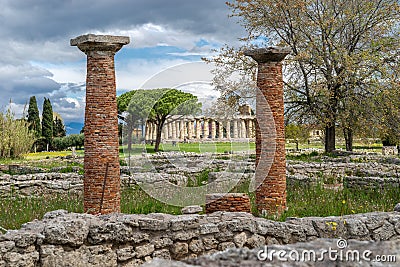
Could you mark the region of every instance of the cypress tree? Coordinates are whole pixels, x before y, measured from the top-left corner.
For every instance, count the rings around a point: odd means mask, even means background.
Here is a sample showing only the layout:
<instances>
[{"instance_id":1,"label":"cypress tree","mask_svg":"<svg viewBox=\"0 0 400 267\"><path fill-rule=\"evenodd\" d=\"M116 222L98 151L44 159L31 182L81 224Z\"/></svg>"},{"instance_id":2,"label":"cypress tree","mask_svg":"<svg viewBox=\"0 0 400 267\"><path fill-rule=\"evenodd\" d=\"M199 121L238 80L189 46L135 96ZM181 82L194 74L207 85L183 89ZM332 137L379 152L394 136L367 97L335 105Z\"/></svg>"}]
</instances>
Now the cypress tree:
<instances>
[{"instance_id":1,"label":"cypress tree","mask_svg":"<svg viewBox=\"0 0 400 267\"><path fill-rule=\"evenodd\" d=\"M39 138L41 135L41 125L39 112L37 104L36 97L35 96L31 96L29 102L28 112L27 119L29 126L28 125L29 130L33 131L35 135L35 137Z\"/></svg>"},{"instance_id":2,"label":"cypress tree","mask_svg":"<svg viewBox=\"0 0 400 267\"><path fill-rule=\"evenodd\" d=\"M49 99L48 98L44 98L43 108L42 115L42 136L49 148L50 145L51 147L53 135L53 112L51 103Z\"/></svg>"},{"instance_id":3,"label":"cypress tree","mask_svg":"<svg viewBox=\"0 0 400 267\"><path fill-rule=\"evenodd\" d=\"M65 127L61 118L56 117L54 121L53 128L53 136L56 137L62 137L66 136L66 132Z\"/></svg>"}]
</instances>

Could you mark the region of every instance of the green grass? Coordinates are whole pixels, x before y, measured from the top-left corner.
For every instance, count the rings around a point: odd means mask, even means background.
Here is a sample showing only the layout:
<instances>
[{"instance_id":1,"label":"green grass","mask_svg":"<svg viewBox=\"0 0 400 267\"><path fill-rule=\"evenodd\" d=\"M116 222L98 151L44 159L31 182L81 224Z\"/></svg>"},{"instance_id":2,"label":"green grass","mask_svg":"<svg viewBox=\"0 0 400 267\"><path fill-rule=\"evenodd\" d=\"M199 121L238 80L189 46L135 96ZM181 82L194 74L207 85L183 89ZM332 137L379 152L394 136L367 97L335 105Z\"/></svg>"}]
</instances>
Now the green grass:
<instances>
[{"instance_id":1,"label":"green grass","mask_svg":"<svg viewBox=\"0 0 400 267\"><path fill-rule=\"evenodd\" d=\"M322 159L315 157L319 155L318 154L318 153L314 151L310 153L303 153L298 155L294 155L288 154L286 157L286 159L290 160L294 160L306 162L317 161L315 162L319 162L323 161L321 160Z\"/></svg>"},{"instance_id":2,"label":"green grass","mask_svg":"<svg viewBox=\"0 0 400 267\"><path fill-rule=\"evenodd\" d=\"M166 152L171 151L189 152L200 153L205 153L209 152L214 153L225 153L235 151L246 151L255 152L255 143L253 142L248 143L244 142L237 142L233 143L227 142L216 142L214 143L210 142L205 143L177 143L175 146L170 143L166 144L160 144L160 151ZM145 145L132 144L131 155L138 155L142 153L146 147L146 153L154 153L154 147L149 144ZM126 146L120 147L120 156L123 151L125 152L125 156L127 156L129 152Z\"/></svg>"},{"instance_id":3,"label":"green grass","mask_svg":"<svg viewBox=\"0 0 400 267\"><path fill-rule=\"evenodd\" d=\"M121 193L121 212L131 214L141 214L156 213L181 214L181 208L165 204L151 197L138 186L132 186L134 187L124 189Z\"/></svg>"},{"instance_id":4,"label":"green grass","mask_svg":"<svg viewBox=\"0 0 400 267\"><path fill-rule=\"evenodd\" d=\"M11 229L16 229L20 228L22 224L37 219L41 219L46 212L62 209L72 212L83 213L83 197L74 195L59 195L31 197L23 197L13 196L2 198L0 202L0 228ZM151 197L138 186L135 186L130 188L126 188L121 191L121 212L131 214L145 214L157 212L157 213L180 214L181 208L165 204Z\"/></svg>"},{"instance_id":5,"label":"green grass","mask_svg":"<svg viewBox=\"0 0 400 267\"><path fill-rule=\"evenodd\" d=\"M352 190L344 188L343 190L326 189L321 184L304 188L304 186L292 186L287 189L287 197L288 209L278 220L283 221L288 217L305 217L316 216L320 217L333 216L340 216L350 214L378 211L392 211L395 205L400 202L400 188L394 188L383 190Z\"/></svg>"},{"instance_id":6,"label":"green grass","mask_svg":"<svg viewBox=\"0 0 400 267\"><path fill-rule=\"evenodd\" d=\"M69 195L51 195L53 196L41 197L34 197L26 198L15 196L17 197L11 197L2 198L0 202L0 227L8 229L16 229L20 228L21 224L37 219L41 219L46 212L59 209L64 209L73 212L83 212L83 203L81 197Z\"/></svg>"},{"instance_id":7,"label":"green grass","mask_svg":"<svg viewBox=\"0 0 400 267\"><path fill-rule=\"evenodd\" d=\"M387 189L383 191L379 190L366 191L345 189L337 191L330 189L326 189L321 185L316 185L307 187L301 186L289 186L287 192L287 202L288 210L283 213L280 218L267 217L269 218L282 221L289 217L302 217L317 216L321 217L330 216L340 216L348 214L361 213L376 211L392 211L395 204L400 202L400 188ZM63 209L73 212L83 212L83 202L82 197L67 195L57 195L50 197L38 197L30 198L10 197L2 199L0 203L0 227L8 229L16 229L20 228L21 224L37 219L41 219L46 212L59 209ZM124 189L121 193L121 212L131 214L146 214L154 212L158 212L172 214L180 214L180 207L171 206L154 199L137 186L133 187ZM233 189L232 192L246 192L249 184L245 184L240 187ZM253 192L249 194L251 200L254 214L256 214L254 207L255 196ZM204 178L202 174L200 178Z\"/></svg>"}]
</instances>

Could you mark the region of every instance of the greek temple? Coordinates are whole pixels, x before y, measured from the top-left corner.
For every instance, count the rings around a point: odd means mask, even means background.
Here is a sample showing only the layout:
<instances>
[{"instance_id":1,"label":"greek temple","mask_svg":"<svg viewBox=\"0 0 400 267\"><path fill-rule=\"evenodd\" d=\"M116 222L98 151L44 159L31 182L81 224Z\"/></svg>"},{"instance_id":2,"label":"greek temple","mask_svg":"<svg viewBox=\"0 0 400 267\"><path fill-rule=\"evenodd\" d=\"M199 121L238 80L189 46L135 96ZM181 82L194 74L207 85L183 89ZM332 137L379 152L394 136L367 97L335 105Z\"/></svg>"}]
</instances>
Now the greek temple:
<instances>
[{"instance_id":1,"label":"greek temple","mask_svg":"<svg viewBox=\"0 0 400 267\"><path fill-rule=\"evenodd\" d=\"M226 140L233 141L241 139L255 139L255 121L256 119L254 115L242 115L235 118L227 119L220 119L204 117L182 116L173 116L167 120L162 129L162 142L172 142L176 141L183 142L216 141L214 140L228 141ZM146 141L151 141L156 139L156 124L147 120L144 135ZM135 130L141 137L141 130L135 129Z\"/></svg>"}]
</instances>

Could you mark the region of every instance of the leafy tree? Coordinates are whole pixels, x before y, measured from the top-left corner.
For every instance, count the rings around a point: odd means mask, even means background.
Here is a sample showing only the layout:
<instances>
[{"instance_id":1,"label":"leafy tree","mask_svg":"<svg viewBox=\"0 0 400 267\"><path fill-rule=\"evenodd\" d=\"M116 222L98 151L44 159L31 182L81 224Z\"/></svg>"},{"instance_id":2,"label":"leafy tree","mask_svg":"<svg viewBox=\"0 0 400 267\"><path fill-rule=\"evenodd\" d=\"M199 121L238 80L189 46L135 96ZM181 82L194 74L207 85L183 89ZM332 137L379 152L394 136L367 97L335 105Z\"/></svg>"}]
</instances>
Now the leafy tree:
<instances>
[{"instance_id":1,"label":"leafy tree","mask_svg":"<svg viewBox=\"0 0 400 267\"><path fill-rule=\"evenodd\" d=\"M48 98L44 98L43 108L42 115L42 135L47 145L47 150L52 145L53 131L53 112L51 103L49 99Z\"/></svg>"},{"instance_id":2,"label":"leafy tree","mask_svg":"<svg viewBox=\"0 0 400 267\"><path fill-rule=\"evenodd\" d=\"M132 90L121 95L117 97L117 103L118 113L119 119L123 120L126 124L126 127L124 128L126 132L127 138L128 151L132 150L131 149L132 143L132 135L134 127L137 126L138 120L137 116L133 115L138 113L134 111L128 112L128 107L132 99L133 95L137 92L136 90ZM122 135L122 130L121 132L121 137Z\"/></svg>"},{"instance_id":3,"label":"leafy tree","mask_svg":"<svg viewBox=\"0 0 400 267\"><path fill-rule=\"evenodd\" d=\"M66 132L64 123L63 123L62 119L57 116L56 116L54 121L53 122L53 136L56 137L62 137L66 136Z\"/></svg>"},{"instance_id":4,"label":"leafy tree","mask_svg":"<svg viewBox=\"0 0 400 267\"><path fill-rule=\"evenodd\" d=\"M27 121L29 125L29 130L33 131L34 132L36 137L39 138L41 135L41 125L39 112L37 104L36 97L35 96L31 96L29 102L28 113L27 117Z\"/></svg>"},{"instance_id":5,"label":"leafy tree","mask_svg":"<svg viewBox=\"0 0 400 267\"><path fill-rule=\"evenodd\" d=\"M127 108L133 96L136 92L138 90L133 90L128 92L127 92L117 97L117 102L118 114L120 115L127 110Z\"/></svg>"},{"instance_id":6,"label":"leafy tree","mask_svg":"<svg viewBox=\"0 0 400 267\"><path fill-rule=\"evenodd\" d=\"M76 147L81 148L84 144L84 135L82 134L73 134L63 137L55 137L53 140L53 145L54 149L59 150L57 151L65 150L71 147Z\"/></svg>"},{"instance_id":7,"label":"leafy tree","mask_svg":"<svg viewBox=\"0 0 400 267\"><path fill-rule=\"evenodd\" d=\"M303 143L307 141L309 137L309 129L305 125L297 124L288 124L285 128L285 138L288 139L293 139L296 145L296 151L300 150L299 149L299 144L300 142Z\"/></svg>"},{"instance_id":8,"label":"leafy tree","mask_svg":"<svg viewBox=\"0 0 400 267\"><path fill-rule=\"evenodd\" d=\"M189 93L187 93L174 89L159 89L159 91L163 93L161 98L157 99L156 103L154 105L151 110L151 119L155 122L156 126L156 138L155 149L156 153L159 149L159 145L161 141L161 137L162 129L166 120L173 115L179 115L183 116L188 115L195 115L201 113L201 103L199 103L197 97ZM160 93L155 91L155 95L158 97Z\"/></svg>"},{"instance_id":9,"label":"leafy tree","mask_svg":"<svg viewBox=\"0 0 400 267\"><path fill-rule=\"evenodd\" d=\"M231 78L237 72L247 74L249 87L254 89L255 71L255 63L243 56L243 51L256 44L289 46L292 50L292 55L288 58L285 68L286 77L285 90L286 115L292 119L316 121L325 128L325 151L329 152L335 149L336 125L342 121L341 114L348 111L348 107L356 105L375 92L369 92L371 85L380 83L389 63L398 61L399 36L398 32L399 18L399 2L395 0L339 0L335 1L325 0L291 0L283 1L261 0L237 0L227 4L232 8L233 16L239 17L248 34L245 45L237 49L226 47L220 51L220 56L210 60L216 63L217 67L224 70L216 70L215 82L222 91L231 90L226 84L232 84ZM346 127L347 131L352 131L350 122ZM243 80L235 84L240 85Z\"/></svg>"},{"instance_id":10,"label":"leafy tree","mask_svg":"<svg viewBox=\"0 0 400 267\"><path fill-rule=\"evenodd\" d=\"M189 93L187 93L174 89L162 88L164 89L142 90L138 90L131 99L131 100L127 108L129 115L129 119L133 122L141 121L143 125L145 121L149 121L155 123L156 127L156 131L155 152L159 151L159 147L161 140L162 129L166 120L174 115L178 115L183 116L191 114L191 115L195 115L201 112L201 103L199 103L197 97Z\"/></svg>"}]
</instances>

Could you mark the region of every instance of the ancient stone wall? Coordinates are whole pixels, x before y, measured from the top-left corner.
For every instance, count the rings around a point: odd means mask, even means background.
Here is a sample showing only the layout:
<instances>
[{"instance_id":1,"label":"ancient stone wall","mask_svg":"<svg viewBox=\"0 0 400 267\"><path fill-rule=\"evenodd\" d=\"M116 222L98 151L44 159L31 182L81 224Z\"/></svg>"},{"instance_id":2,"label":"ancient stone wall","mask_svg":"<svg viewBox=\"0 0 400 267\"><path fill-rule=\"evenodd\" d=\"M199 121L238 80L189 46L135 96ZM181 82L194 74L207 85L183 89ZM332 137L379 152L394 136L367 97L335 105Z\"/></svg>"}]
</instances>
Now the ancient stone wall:
<instances>
[{"instance_id":1,"label":"ancient stone wall","mask_svg":"<svg viewBox=\"0 0 400 267\"><path fill-rule=\"evenodd\" d=\"M255 217L246 213L229 213L219 212L208 215L182 215L176 216L164 214L134 215L120 214L96 215L68 213L64 211L54 211L46 214L42 220L24 224L20 230L10 231L0 237L0 266L33 266L37 267L60 266L136 266L154 258L158 258L180 260L217 252L236 247L259 248L266 244L285 244L309 241L319 238L335 238L382 241L387 240L398 240L400 236L400 213L395 212L383 213L371 213L322 218L316 217L291 219L286 222L277 222Z\"/></svg>"},{"instance_id":2,"label":"ancient stone wall","mask_svg":"<svg viewBox=\"0 0 400 267\"><path fill-rule=\"evenodd\" d=\"M193 267L197 266L218 267L222 266L227 267L240 267L244 266L253 267L304 267L317 266L321 267L342 266L357 266L362 267L371 266L399 266L398 262L400 258L400 240L385 241L379 242L351 240L347 241L347 247L343 249L338 249L338 239L326 239L324 238L305 243L300 243L284 245L270 245L266 248L259 248L250 250L245 248L233 248L211 255L206 255L193 259L188 259L181 262L156 259L151 262L143 264L143 267ZM324 250L329 250L330 247L333 252L330 256Z\"/></svg>"},{"instance_id":3,"label":"ancient stone wall","mask_svg":"<svg viewBox=\"0 0 400 267\"><path fill-rule=\"evenodd\" d=\"M10 175L6 174L0 176L0 197L7 197L11 195L24 197L25 196L29 197L56 194L77 194L81 195L83 193L84 179L83 175L76 173L36 173L38 174L15 175ZM179 174L160 174L159 176L155 177L153 173L136 173L133 178L132 176L122 173L120 177L121 187L129 186L136 183L136 181L141 181L145 180L150 183L152 178L162 179L160 180L153 179L153 182L162 181L168 181L177 185L186 186L187 181L187 177Z\"/></svg>"}]
</instances>

